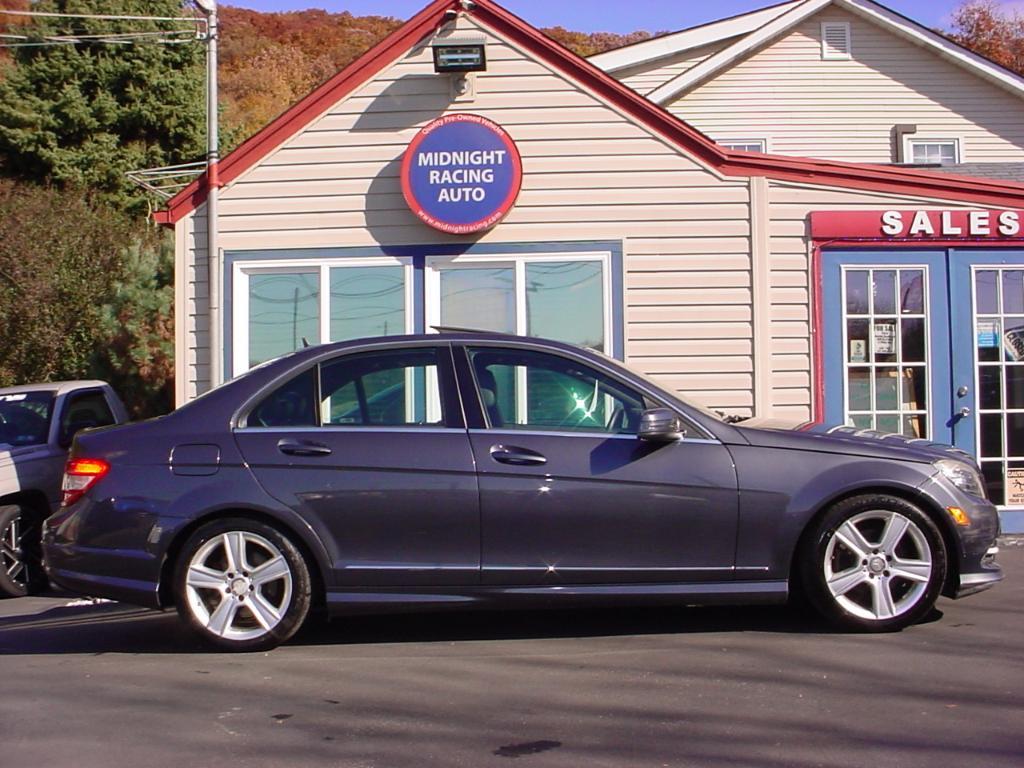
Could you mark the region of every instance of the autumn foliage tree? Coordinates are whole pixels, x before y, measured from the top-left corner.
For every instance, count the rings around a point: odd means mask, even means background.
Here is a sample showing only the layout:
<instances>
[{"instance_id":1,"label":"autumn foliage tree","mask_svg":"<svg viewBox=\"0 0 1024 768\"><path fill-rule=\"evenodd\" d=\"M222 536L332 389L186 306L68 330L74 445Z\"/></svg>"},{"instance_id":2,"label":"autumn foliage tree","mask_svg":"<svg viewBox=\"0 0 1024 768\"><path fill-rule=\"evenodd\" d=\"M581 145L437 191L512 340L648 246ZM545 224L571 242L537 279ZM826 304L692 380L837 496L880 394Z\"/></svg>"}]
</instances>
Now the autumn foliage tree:
<instances>
[{"instance_id":1,"label":"autumn foliage tree","mask_svg":"<svg viewBox=\"0 0 1024 768\"><path fill-rule=\"evenodd\" d=\"M1024 17L1019 13L1005 10L993 0L969 0L952 13L952 28L950 36L957 42L1009 69L1024 75Z\"/></svg>"}]
</instances>

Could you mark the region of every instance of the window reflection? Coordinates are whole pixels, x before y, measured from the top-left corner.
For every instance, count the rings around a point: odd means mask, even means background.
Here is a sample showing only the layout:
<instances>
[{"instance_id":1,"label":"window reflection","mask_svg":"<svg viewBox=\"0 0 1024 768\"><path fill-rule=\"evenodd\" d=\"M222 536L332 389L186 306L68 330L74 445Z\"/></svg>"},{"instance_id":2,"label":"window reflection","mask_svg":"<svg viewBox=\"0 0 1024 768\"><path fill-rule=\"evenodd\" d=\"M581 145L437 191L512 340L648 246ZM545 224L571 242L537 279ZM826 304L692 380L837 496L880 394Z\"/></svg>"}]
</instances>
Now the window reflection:
<instances>
[{"instance_id":1,"label":"window reflection","mask_svg":"<svg viewBox=\"0 0 1024 768\"><path fill-rule=\"evenodd\" d=\"M287 273L252 274L249 278L249 362L250 367L302 348L304 340L310 344L320 344L319 273Z\"/></svg>"}]
</instances>

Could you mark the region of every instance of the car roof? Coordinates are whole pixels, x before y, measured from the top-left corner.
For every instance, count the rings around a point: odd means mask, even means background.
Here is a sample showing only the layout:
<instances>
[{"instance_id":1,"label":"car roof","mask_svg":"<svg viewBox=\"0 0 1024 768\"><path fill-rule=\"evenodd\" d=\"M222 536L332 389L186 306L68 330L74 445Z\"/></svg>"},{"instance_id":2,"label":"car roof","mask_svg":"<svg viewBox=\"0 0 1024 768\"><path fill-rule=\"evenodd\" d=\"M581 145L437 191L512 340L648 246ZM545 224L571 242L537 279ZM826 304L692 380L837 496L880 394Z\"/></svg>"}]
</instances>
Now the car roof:
<instances>
[{"instance_id":1,"label":"car roof","mask_svg":"<svg viewBox=\"0 0 1024 768\"><path fill-rule=\"evenodd\" d=\"M31 392L50 392L58 396L74 390L104 387L109 386L106 382L98 380L78 380L74 381L45 382L0 388L0 394L17 394Z\"/></svg>"}]
</instances>

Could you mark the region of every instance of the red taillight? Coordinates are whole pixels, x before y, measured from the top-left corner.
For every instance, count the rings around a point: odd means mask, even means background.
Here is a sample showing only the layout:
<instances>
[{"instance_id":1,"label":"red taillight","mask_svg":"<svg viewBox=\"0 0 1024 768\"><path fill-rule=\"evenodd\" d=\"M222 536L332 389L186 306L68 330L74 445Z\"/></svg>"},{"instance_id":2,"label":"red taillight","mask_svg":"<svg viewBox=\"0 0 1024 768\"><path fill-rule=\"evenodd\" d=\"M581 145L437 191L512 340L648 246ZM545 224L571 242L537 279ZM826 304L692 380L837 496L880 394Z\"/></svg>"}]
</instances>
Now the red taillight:
<instances>
[{"instance_id":1,"label":"red taillight","mask_svg":"<svg viewBox=\"0 0 1024 768\"><path fill-rule=\"evenodd\" d=\"M102 459L75 458L67 460L62 487L63 495L62 506L70 506L80 499L95 483L108 473L110 467L108 463Z\"/></svg>"}]
</instances>

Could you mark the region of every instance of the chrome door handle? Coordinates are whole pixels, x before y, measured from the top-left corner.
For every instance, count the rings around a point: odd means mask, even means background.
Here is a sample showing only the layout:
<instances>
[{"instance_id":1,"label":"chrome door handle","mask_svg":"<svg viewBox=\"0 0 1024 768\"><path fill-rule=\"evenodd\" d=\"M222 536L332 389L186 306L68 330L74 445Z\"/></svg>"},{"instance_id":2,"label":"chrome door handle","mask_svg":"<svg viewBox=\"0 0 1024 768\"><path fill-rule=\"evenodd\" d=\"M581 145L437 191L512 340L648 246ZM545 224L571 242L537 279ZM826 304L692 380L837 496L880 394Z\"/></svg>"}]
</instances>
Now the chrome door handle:
<instances>
[{"instance_id":1,"label":"chrome door handle","mask_svg":"<svg viewBox=\"0 0 1024 768\"><path fill-rule=\"evenodd\" d=\"M288 455L297 456L326 456L332 453L331 449L327 446L322 444L312 442L283 439L277 443L277 447L280 452Z\"/></svg>"},{"instance_id":2,"label":"chrome door handle","mask_svg":"<svg viewBox=\"0 0 1024 768\"><path fill-rule=\"evenodd\" d=\"M512 446L496 445L491 447L490 454L494 461L501 463L518 466L536 466L546 464L547 460L543 455L531 450Z\"/></svg>"},{"instance_id":3,"label":"chrome door handle","mask_svg":"<svg viewBox=\"0 0 1024 768\"><path fill-rule=\"evenodd\" d=\"M970 416L972 412L969 407L962 407L959 412L960 418L966 418Z\"/></svg>"}]
</instances>

